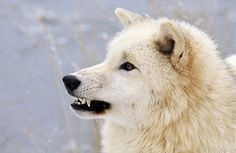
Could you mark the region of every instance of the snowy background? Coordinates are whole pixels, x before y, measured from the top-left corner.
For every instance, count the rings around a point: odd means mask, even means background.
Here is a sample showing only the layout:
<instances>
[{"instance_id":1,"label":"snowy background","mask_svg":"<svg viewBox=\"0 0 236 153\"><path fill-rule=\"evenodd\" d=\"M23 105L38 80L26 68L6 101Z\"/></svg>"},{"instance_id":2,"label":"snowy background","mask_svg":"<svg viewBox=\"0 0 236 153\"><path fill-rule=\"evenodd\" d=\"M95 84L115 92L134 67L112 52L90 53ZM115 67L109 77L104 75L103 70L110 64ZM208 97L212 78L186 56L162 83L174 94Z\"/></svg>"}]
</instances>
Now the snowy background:
<instances>
[{"instance_id":1,"label":"snowy background","mask_svg":"<svg viewBox=\"0 0 236 153\"><path fill-rule=\"evenodd\" d=\"M98 153L100 148L99 135L99 126L101 121L89 121L76 118L70 110L71 99L65 91L61 80L62 76L69 73L84 67L90 66L103 60L106 52L106 42L119 31L121 27L114 15L113 12L116 7L121 7L142 13L157 17L164 16L187 21L199 27L211 35L218 44L221 51L224 57L234 52L236 48L236 1L226 0L185 0L183 1L177 0L67 0L0 0L0 153Z\"/></svg>"}]
</instances>

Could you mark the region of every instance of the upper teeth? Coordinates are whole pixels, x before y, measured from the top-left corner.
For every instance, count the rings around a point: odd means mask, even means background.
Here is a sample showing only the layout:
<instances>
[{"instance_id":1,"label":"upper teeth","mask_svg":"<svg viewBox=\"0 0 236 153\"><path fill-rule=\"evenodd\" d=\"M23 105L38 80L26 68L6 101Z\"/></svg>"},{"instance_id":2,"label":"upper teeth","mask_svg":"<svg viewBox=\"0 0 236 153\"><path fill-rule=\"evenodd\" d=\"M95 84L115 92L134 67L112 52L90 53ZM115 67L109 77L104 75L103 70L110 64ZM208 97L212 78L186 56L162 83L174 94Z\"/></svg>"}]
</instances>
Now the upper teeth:
<instances>
[{"instance_id":1,"label":"upper teeth","mask_svg":"<svg viewBox=\"0 0 236 153\"><path fill-rule=\"evenodd\" d=\"M79 99L75 98L74 101L76 103L80 102L79 101Z\"/></svg>"},{"instance_id":2,"label":"upper teeth","mask_svg":"<svg viewBox=\"0 0 236 153\"><path fill-rule=\"evenodd\" d=\"M86 103L86 99L83 99L79 98L79 100L83 103L81 104L85 104Z\"/></svg>"},{"instance_id":3,"label":"upper teeth","mask_svg":"<svg viewBox=\"0 0 236 153\"><path fill-rule=\"evenodd\" d=\"M91 101L87 99L81 98L77 98L76 100L75 98L75 103L81 102L79 103L82 104L86 104L87 102L88 107L92 106L90 105Z\"/></svg>"}]
</instances>

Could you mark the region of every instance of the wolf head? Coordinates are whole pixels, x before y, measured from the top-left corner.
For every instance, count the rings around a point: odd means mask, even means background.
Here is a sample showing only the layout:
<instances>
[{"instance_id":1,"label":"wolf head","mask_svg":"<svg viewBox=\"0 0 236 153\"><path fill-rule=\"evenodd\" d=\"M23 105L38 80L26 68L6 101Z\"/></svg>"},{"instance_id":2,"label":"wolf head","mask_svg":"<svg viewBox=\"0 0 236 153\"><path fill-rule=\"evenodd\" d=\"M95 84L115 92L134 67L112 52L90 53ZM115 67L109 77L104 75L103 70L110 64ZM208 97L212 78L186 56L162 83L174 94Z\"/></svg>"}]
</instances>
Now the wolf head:
<instances>
[{"instance_id":1,"label":"wolf head","mask_svg":"<svg viewBox=\"0 0 236 153\"><path fill-rule=\"evenodd\" d=\"M195 28L185 23L163 18L156 20L119 8L114 12L125 28L108 44L108 52L105 60L100 64L73 73L64 77L63 80L69 94L75 98L75 102L71 105L74 112L80 117L89 119L98 118L104 118L128 127L143 125L148 123L147 119L154 124L150 116L157 118L156 123L165 125L178 118L189 106L194 104L190 103L192 96L188 91L197 94L197 88L205 88L204 82L211 80L210 75L203 75L210 69L204 67L206 62L206 57L211 56L217 57L216 53L206 52L209 50L215 50L214 44L206 35ZM202 92L197 96L201 97ZM204 38L205 42L201 43Z\"/></svg>"}]
</instances>

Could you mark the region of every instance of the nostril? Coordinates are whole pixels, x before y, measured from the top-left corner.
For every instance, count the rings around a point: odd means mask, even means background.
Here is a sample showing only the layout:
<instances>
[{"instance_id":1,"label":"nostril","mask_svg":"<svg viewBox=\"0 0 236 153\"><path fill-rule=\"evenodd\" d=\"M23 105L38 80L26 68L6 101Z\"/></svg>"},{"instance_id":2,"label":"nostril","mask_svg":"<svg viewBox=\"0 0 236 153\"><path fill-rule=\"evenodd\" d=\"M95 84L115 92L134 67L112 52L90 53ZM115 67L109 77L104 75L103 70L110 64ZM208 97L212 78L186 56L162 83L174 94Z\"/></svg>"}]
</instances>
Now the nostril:
<instances>
[{"instance_id":1,"label":"nostril","mask_svg":"<svg viewBox=\"0 0 236 153\"><path fill-rule=\"evenodd\" d=\"M62 78L64 79L62 79L65 85L66 89L71 91L77 88L81 83L82 82L75 77L76 76L71 75L67 75Z\"/></svg>"}]
</instances>

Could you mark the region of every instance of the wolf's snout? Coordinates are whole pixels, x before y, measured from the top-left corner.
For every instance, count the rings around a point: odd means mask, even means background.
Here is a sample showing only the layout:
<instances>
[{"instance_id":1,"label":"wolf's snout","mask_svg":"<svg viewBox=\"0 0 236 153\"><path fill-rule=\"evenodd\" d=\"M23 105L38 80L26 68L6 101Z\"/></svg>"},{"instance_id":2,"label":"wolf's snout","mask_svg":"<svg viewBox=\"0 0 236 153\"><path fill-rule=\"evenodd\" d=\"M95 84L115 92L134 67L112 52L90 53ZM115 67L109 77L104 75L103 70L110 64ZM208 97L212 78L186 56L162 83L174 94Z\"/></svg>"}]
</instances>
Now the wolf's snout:
<instances>
[{"instance_id":1,"label":"wolf's snout","mask_svg":"<svg viewBox=\"0 0 236 153\"><path fill-rule=\"evenodd\" d=\"M76 87L77 89L78 87L81 83L82 82L75 77L76 76L71 75L67 75L62 78L64 79L62 79L66 88L69 93L72 93L74 89L75 91Z\"/></svg>"}]
</instances>

